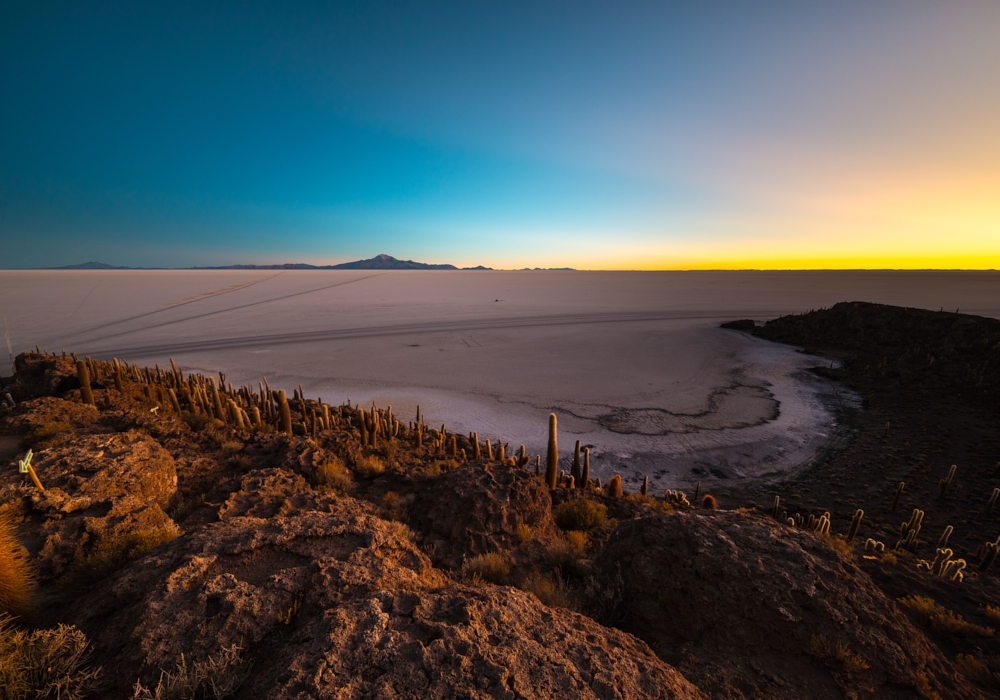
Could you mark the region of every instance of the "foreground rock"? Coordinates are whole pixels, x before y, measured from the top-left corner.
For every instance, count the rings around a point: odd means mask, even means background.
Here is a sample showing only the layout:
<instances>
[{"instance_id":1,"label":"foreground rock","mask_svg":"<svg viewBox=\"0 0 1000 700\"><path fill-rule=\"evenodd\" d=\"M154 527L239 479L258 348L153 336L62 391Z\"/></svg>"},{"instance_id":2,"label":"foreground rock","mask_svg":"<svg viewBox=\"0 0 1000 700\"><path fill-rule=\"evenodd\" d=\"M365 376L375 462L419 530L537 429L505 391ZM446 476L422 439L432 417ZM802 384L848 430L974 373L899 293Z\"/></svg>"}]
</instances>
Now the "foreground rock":
<instances>
[{"instance_id":1,"label":"foreground rock","mask_svg":"<svg viewBox=\"0 0 1000 700\"><path fill-rule=\"evenodd\" d=\"M162 446L150 437L139 433L130 432L121 434L71 435L63 444L40 452L33 464L46 490L38 492L16 469L7 471L0 480L0 508L22 515L35 527L28 543L36 556L35 567L44 582L70 575L78 581L100 577L137 553L177 536L180 531L164 511L177 489L177 475L173 459Z\"/></svg>"},{"instance_id":2,"label":"foreground rock","mask_svg":"<svg viewBox=\"0 0 1000 700\"><path fill-rule=\"evenodd\" d=\"M713 698L843 698L847 692L854 697L887 698L973 698L982 697L878 589L860 569L813 534L781 525L761 516L724 512L662 515L621 524L595 564L603 579L612 583L621 576L621 627L636 634Z\"/></svg>"},{"instance_id":3,"label":"foreground rock","mask_svg":"<svg viewBox=\"0 0 1000 700\"><path fill-rule=\"evenodd\" d=\"M703 696L639 640L571 612L546 608L535 597L510 588L456 586L414 545L405 526L378 518L375 506L346 497L311 490L298 474L273 469L245 475L242 488L218 508L221 520L160 546L93 589L72 620L93 637L100 659L132 673L113 680L108 697L123 697L138 677L153 692L163 670L173 672L183 655L189 674L202 674L228 686L240 687L239 698L349 697L354 698L699 698Z\"/></svg>"}]
</instances>

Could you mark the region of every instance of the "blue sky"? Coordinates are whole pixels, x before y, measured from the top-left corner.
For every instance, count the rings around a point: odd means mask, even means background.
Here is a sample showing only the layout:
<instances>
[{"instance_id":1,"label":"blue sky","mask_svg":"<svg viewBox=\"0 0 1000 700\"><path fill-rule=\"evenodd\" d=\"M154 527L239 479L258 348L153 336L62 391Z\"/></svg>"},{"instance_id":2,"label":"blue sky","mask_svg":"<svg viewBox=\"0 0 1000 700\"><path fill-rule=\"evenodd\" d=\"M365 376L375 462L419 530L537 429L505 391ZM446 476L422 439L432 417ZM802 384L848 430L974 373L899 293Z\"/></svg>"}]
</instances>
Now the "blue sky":
<instances>
[{"instance_id":1,"label":"blue sky","mask_svg":"<svg viewBox=\"0 0 1000 700\"><path fill-rule=\"evenodd\" d=\"M5 267L51 266L93 260L139 266L209 265L242 262L341 262L386 252L399 257L464 265L614 267L812 266L936 266L996 266L1000 253L1000 4L899 2L823 3L240 3L85 4L7 3L0 12L0 59L5 97L0 112L0 235Z\"/></svg>"}]
</instances>

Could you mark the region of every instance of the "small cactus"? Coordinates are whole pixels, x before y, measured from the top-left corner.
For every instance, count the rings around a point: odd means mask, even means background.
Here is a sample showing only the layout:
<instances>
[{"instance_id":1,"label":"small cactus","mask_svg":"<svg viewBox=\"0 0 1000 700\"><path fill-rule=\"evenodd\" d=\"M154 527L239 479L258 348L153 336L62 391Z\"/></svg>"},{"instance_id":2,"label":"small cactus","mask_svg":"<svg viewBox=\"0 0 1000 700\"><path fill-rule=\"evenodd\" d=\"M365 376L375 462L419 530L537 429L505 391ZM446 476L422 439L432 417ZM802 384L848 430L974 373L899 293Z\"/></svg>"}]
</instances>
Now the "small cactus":
<instances>
[{"instance_id":1,"label":"small cactus","mask_svg":"<svg viewBox=\"0 0 1000 700\"><path fill-rule=\"evenodd\" d=\"M648 493L648 476L644 475L642 484L640 488L640 494L645 497Z\"/></svg>"},{"instance_id":2,"label":"small cactus","mask_svg":"<svg viewBox=\"0 0 1000 700\"><path fill-rule=\"evenodd\" d=\"M607 489L607 496L612 497L619 498L623 496L622 481L621 476L616 474L610 479Z\"/></svg>"},{"instance_id":3,"label":"small cactus","mask_svg":"<svg viewBox=\"0 0 1000 700\"><path fill-rule=\"evenodd\" d=\"M771 513L772 518L778 519L780 503L780 496L776 495L775 498L773 507Z\"/></svg>"},{"instance_id":4,"label":"small cactus","mask_svg":"<svg viewBox=\"0 0 1000 700\"><path fill-rule=\"evenodd\" d=\"M903 493L905 486L905 482L900 482L898 487L895 493L890 511L895 513L901 494Z\"/></svg>"},{"instance_id":5,"label":"small cactus","mask_svg":"<svg viewBox=\"0 0 1000 700\"><path fill-rule=\"evenodd\" d=\"M991 496L983 510L983 515L987 517L991 515L994 508L997 500L1000 495L1000 488L994 488Z\"/></svg>"},{"instance_id":6,"label":"small cactus","mask_svg":"<svg viewBox=\"0 0 1000 700\"><path fill-rule=\"evenodd\" d=\"M848 542L852 542L856 537L865 512L861 509L858 509L855 514L852 520L847 539Z\"/></svg>"},{"instance_id":7,"label":"small cactus","mask_svg":"<svg viewBox=\"0 0 1000 700\"><path fill-rule=\"evenodd\" d=\"M947 477L939 481L939 485L940 489L939 493L939 497L943 499L946 495L948 489L951 485L957 469L957 465L951 465Z\"/></svg>"},{"instance_id":8,"label":"small cactus","mask_svg":"<svg viewBox=\"0 0 1000 700\"><path fill-rule=\"evenodd\" d=\"M953 531L953 526L949 525L945 527L945 528L937 544L937 548L942 549L946 548L948 543L949 538Z\"/></svg>"},{"instance_id":9,"label":"small cactus","mask_svg":"<svg viewBox=\"0 0 1000 700\"><path fill-rule=\"evenodd\" d=\"M715 498L710 494L706 494L702 501L702 508L709 510L717 510L717 503Z\"/></svg>"}]
</instances>

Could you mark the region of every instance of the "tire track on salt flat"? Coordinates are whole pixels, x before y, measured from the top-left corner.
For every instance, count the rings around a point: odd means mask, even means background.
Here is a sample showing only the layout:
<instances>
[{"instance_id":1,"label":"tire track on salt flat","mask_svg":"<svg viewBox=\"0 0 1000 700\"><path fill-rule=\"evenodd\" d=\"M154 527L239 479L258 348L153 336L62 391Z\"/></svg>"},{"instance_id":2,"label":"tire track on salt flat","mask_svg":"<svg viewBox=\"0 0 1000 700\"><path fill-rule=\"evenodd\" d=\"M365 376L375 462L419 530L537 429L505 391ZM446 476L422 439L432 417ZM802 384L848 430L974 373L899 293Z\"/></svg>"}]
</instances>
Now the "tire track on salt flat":
<instances>
[{"instance_id":1,"label":"tire track on salt flat","mask_svg":"<svg viewBox=\"0 0 1000 700\"><path fill-rule=\"evenodd\" d=\"M475 319L447 322L414 323L295 332L132 346L96 348L88 351L91 355L103 357L137 357L194 351L200 352L329 341L421 334L435 334L468 331L488 331L550 326L592 325L658 321L705 320L729 319L732 315L680 315L668 312L634 312L630 313L580 314L562 314L558 315L503 317L492 319Z\"/></svg>"},{"instance_id":2,"label":"tire track on salt flat","mask_svg":"<svg viewBox=\"0 0 1000 700\"><path fill-rule=\"evenodd\" d=\"M309 294L366 280L371 278L381 276L385 272L334 284L281 296L227 308L186 317L144 327L122 331L94 338L74 340L74 343L94 343L125 335L129 335L143 331L159 329L164 327L257 306ZM193 303L202 299L197 299L187 303ZM168 309L160 309L164 311Z\"/></svg>"}]
</instances>

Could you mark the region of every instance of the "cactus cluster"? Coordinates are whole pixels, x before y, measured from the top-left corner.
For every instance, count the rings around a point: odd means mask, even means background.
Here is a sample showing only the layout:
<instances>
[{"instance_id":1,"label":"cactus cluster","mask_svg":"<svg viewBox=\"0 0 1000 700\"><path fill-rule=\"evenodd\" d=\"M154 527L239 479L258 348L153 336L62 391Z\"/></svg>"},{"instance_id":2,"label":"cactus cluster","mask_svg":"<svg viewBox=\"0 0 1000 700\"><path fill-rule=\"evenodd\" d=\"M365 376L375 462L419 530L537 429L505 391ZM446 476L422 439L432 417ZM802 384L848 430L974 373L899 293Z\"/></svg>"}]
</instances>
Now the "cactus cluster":
<instances>
[{"instance_id":1,"label":"cactus cluster","mask_svg":"<svg viewBox=\"0 0 1000 700\"><path fill-rule=\"evenodd\" d=\"M920 531L924 515L924 511L916 508L913 511L909 520L901 524L900 529L900 535L902 539L898 541L895 547L896 550L906 550L914 553L919 543L917 537Z\"/></svg>"},{"instance_id":2,"label":"cactus cluster","mask_svg":"<svg viewBox=\"0 0 1000 700\"><path fill-rule=\"evenodd\" d=\"M949 580L962 581L964 576L963 571L967 565L965 559L952 559L953 551L947 548L937 548L933 561L920 560L917 565L917 569L928 571L932 574Z\"/></svg>"},{"instance_id":3,"label":"cactus cluster","mask_svg":"<svg viewBox=\"0 0 1000 700\"><path fill-rule=\"evenodd\" d=\"M975 553L975 557L981 559L978 568L980 573L985 573L992 565L995 561L1000 550L1000 536L993 542L987 542L980 546Z\"/></svg>"},{"instance_id":4,"label":"cactus cluster","mask_svg":"<svg viewBox=\"0 0 1000 700\"><path fill-rule=\"evenodd\" d=\"M866 552L870 551L874 553L885 553L885 546L883 542L870 538L865 540L864 551Z\"/></svg>"}]
</instances>

